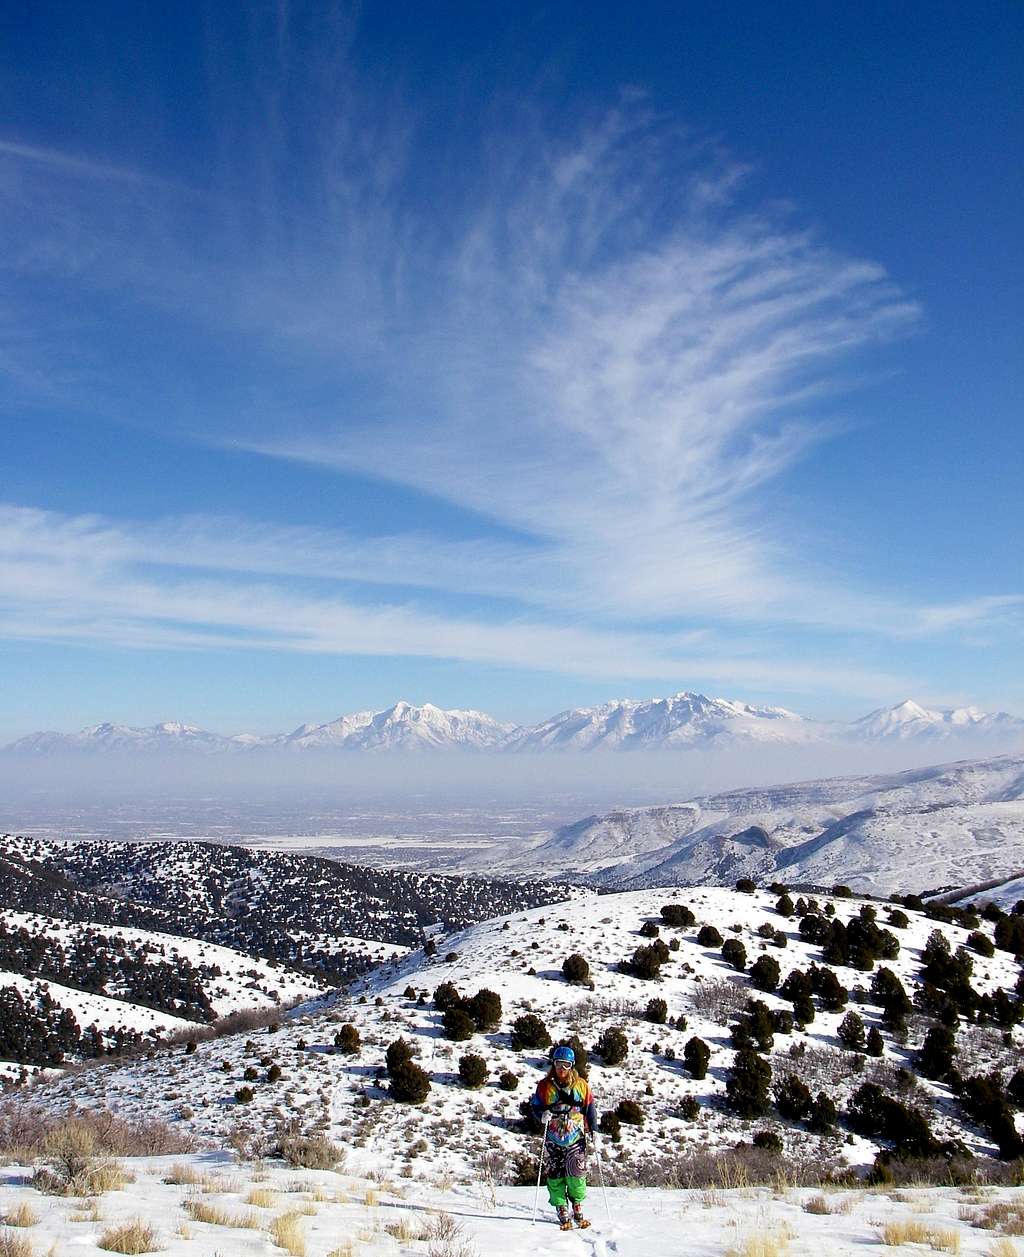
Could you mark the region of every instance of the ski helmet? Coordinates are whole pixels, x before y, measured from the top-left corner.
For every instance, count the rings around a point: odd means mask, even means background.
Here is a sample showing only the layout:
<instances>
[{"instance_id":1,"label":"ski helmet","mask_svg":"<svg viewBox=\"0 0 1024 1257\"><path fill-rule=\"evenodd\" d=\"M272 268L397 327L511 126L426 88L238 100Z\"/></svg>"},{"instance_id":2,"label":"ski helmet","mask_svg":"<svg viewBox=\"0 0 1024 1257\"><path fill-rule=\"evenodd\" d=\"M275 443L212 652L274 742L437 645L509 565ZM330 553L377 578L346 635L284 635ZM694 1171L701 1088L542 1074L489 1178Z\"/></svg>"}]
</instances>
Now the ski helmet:
<instances>
[{"instance_id":1,"label":"ski helmet","mask_svg":"<svg viewBox=\"0 0 1024 1257\"><path fill-rule=\"evenodd\" d=\"M572 1048L567 1046L561 1046L556 1048L553 1054L552 1059L554 1063L558 1063L563 1062L572 1065L575 1061L575 1054Z\"/></svg>"}]
</instances>

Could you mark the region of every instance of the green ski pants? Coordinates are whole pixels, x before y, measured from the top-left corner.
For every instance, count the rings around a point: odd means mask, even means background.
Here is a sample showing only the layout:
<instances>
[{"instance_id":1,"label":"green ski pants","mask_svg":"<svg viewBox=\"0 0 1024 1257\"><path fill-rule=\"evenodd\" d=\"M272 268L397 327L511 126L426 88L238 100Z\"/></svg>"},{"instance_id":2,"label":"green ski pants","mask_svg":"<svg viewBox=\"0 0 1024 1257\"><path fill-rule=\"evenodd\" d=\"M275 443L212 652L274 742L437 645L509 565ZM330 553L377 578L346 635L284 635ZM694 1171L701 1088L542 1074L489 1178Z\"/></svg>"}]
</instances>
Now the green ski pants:
<instances>
[{"instance_id":1,"label":"green ski pants","mask_svg":"<svg viewBox=\"0 0 1024 1257\"><path fill-rule=\"evenodd\" d=\"M566 1205L568 1201L576 1203L582 1203L586 1195L586 1179L582 1176L565 1175L560 1177L547 1177L547 1184L549 1203L555 1208Z\"/></svg>"}]
</instances>

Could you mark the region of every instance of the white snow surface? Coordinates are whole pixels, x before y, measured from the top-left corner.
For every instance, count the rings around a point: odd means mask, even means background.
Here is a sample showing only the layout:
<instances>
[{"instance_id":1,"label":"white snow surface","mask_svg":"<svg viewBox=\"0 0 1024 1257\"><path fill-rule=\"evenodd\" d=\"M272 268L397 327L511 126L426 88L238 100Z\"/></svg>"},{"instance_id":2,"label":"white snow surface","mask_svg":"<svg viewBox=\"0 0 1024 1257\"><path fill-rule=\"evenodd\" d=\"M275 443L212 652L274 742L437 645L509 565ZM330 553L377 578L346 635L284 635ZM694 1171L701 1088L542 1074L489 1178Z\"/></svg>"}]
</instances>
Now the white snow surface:
<instances>
[{"instance_id":1,"label":"white snow surface","mask_svg":"<svg viewBox=\"0 0 1024 1257\"><path fill-rule=\"evenodd\" d=\"M780 1252L885 1255L894 1251L882 1242L886 1224L916 1222L948 1236L962 1257L985 1257L992 1249L992 1231L972 1227L969 1219L987 1206L1019 1200L1019 1189L993 1189L982 1201L954 1188L912 1189L897 1193L874 1190L831 1190L826 1194L831 1213L811 1213L804 1208L819 1192L809 1189L668 1190L591 1187L586 1206L592 1228L566 1235L557 1230L543 1197L535 1225L533 1188L490 1187L478 1178L456 1185L422 1173L413 1161L408 1179L379 1168L372 1176L343 1164L338 1171L312 1171L269 1164L237 1163L228 1152L213 1151L176 1156L131 1158L121 1162L134 1180L96 1201L96 1219L90 1215L90 1204L43 1196L28 1185L29 1166L0 1166L0 1207L7 1215L26 1203L41 1220L21 1233L35 1254L100 1254L98 1243L106 1229L144 1218L155 1230L159 1251L170 1257L244 1257L280 1253L267 1231L272 1222L286 1212L301 1210L300 1227L307 1257L356 1254L372 1257L426 1257L428 1251L462 1257L567 1257L717 1257L761 1240L781 1239ZM194 1221L185 1206L194 1200L223 1210L228 1219L248 1221L248 1227ZM428 1236L438 1225L455 1227L450 1248ZM253 1189L270 1192L270 1207L246 1203ZM197 1177L194 1185L168 1183L185 1169Z\"/></svg>"}]
</instances>

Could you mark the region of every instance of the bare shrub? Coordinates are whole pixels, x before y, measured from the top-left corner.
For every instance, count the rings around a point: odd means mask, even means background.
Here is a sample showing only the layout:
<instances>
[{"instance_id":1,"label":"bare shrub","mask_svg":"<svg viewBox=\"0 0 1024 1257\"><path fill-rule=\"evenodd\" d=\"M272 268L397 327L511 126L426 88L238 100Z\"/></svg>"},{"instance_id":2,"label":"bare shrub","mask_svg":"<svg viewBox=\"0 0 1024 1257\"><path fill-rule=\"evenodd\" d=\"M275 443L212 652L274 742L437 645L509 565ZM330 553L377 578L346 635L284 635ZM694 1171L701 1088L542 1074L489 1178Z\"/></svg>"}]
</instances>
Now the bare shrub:
<instances>
[{"instance_id":1,"label":"bare shrub","mask_svg":"<svg viewBox=\"0 0 1024 1257\"><path fill-rule=\"evenodd\" d=\"M639 1160L628 1170L619 1166L619 1183L625 1187L627 1174L637 1186L677 1188L739 1188L762 1184L776 1185L783 1180L792 1187L807 1187L846 1182L851 1172L839 1155L831 1159L819 1153L783 1156L770 1150L741 1144L736 1148L714 1151L704 1147L683 1150L672 1155Z\"/></svg>"},{"instance_id":2,"label":"bare shrub","mask_svg":"<svg viewBox=\"0 0 1024 1257\"><path fill-rule=\"evenodd\" d=\"M229 1129L225 1142L232 1148L239 1160L244 1162L261 1161L271 1154L277 1145L275 1137L263 1130L258 1130L241 1123L237 1123Z\"/></svg>"},{"instance_id":3,"label":"bare shrub","mask_svg":"<svg viewBox=\"0 0 1024 1257\"><path fill-rule=\"evenodd\" d=\"M93 1142L92 1154L123 1157L173 1155L193 1151L196 1145L194 1138L160 1121L143 1119L126 1121L105 1110L78 1109L72 1105L63 1115L55 1116L37 1107L10 1103L0 1108L0 1156L9 1161L29 1162L47 1155L44 1145L49 1138L68 1128L86 1132Z\"/></svg>"},{"instance_id":4,"label":"bare shrub","mask_svg":"<svg viewBox=\"0 0 1024 1257\"><path fill-rule=\"evenodd\" d=\"M692 989L691 1006L695 1013L700 1013L719 1024L726 1024L745 1008L750 998L750 989L738 983L725 980L697 981Z\"/></svg>"},{"instance_id":5,"label":"bare shrub","mask_svg":"<svg viewBox=\"0 0 1024 1257\"><path fill-rule=\"evenodd\" d=\"M428 1226L427 1235L429 1242L428 1257L476 1257L477 1251L472 1243L465 1238L463 1225L450 1214L443 1212L435 1217Z\"/></svg>"},{"instance_id":6,"label":"bare shrub","mask_svg":"<svg viewBox=\"0 0 1024 1257\"><path fill-rule=\"evenodd\" d=\"M578 1021L610 1017L642 1017L646 1008L646 1002L641 1003L633 999L619 996L591 997L575 1005L575 1014Z\"/></svg>"},{"instance_id":7,"label":"bare shrub","mask_svg":"<svg viewBox=\"0 0 1024 1257\"><path fill-rule=\"evenodd\" d=\"M97 1151L97 1139L87 1124L73 1121L46 1133L43 1140L42 1150L59 1181L67 1188L84 1180L87 1171L94 1167Z\"/></svg>"},{"instance_id":8,"label":"bare shrub","mask_svg":"<svg viewBox=\"0 0 1024 1257\"><path fill-rule=\"evenodd\" d=\"M158 1251L155 1231L150 1224L141 1219L136 1219L131 1222L108 1228L96 1242L98 1247L106 1251L124 1254L141 1254Z\"/></svg>"},{"instance_id":9,"label":"bare shrub","mask_svg":"<svg viewBox=\"0 0 1024 1257\"><path fill-rule=\"evenodd\" d=\"M812 1092L824 1091L827 1095L832 1095L845 1084L856 1078L858 1086L866 1077L855 1070L854 1058L850 1053L836 1049L808 1047L799 1060L799 1071L801 1079ZM790 1062L788 1067L793 1068Z\"/></svg>"},{"instance_id":10,"label":"bare shrub","mask_svg":"<svg viewBox=\"0 0 1024 1257\"><path fill-rule=\"evenodd\" d=\"M278 1149L278 1155L291 1166L319 1170L333 1170L343 1159L343 1151L327 1138L289 1135L281 1139Z\"/></svg>"}]
</instances>

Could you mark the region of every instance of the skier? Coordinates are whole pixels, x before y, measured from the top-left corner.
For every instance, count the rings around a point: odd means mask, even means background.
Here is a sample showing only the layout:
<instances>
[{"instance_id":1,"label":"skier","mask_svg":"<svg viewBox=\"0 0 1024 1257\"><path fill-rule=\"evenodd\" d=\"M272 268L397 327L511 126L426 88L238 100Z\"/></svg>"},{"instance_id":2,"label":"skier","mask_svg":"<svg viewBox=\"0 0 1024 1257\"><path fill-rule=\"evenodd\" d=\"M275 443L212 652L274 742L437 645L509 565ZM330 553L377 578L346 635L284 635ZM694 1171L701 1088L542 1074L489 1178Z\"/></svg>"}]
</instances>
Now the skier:
<instances>
[{"instance_id":1,"label":"skier","mask_svg":"<svg viewBox=\"0 0 1024 1257\"><path fill-rule=\"evenodd\" d=\"M556 1210L561 1230L571 1230L574 1222L581 1229L591 1224L583 1215L583 1204L586 1194L586 1164L587 1138L596 1139L597 1114L593 1094L588 1081L575 1071L575 1053L571 1047L559 1046L554 1051L550 1071L538 1084L530 1103L535 1115L550 1113L543 1152L549 1201Z\"/></svg>"}]
</instances>

